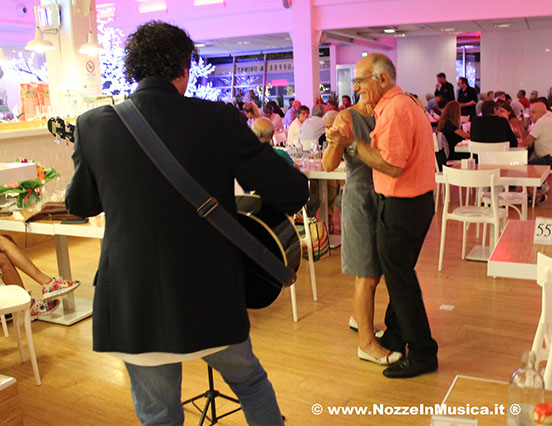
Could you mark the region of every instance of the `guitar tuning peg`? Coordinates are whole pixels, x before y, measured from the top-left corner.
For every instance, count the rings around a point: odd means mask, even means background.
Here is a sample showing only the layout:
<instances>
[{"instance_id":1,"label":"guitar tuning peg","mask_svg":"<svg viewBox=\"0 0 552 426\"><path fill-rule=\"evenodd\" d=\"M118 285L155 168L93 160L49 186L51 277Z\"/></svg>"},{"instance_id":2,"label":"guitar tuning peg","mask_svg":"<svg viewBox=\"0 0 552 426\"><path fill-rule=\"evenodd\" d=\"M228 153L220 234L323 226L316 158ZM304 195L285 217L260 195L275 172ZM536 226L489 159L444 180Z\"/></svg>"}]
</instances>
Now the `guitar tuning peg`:
<instances>
[{"instance_id":1,"label":"guitar tuning peg","mask_svg":"<svg viewBox=\"0 0 552 426\"><path fill-rule=\"evenodd\" d=\"M61 140L58 136L55 140L56 145L57 144L60 144Z\"/></svg>"}]
</instances>

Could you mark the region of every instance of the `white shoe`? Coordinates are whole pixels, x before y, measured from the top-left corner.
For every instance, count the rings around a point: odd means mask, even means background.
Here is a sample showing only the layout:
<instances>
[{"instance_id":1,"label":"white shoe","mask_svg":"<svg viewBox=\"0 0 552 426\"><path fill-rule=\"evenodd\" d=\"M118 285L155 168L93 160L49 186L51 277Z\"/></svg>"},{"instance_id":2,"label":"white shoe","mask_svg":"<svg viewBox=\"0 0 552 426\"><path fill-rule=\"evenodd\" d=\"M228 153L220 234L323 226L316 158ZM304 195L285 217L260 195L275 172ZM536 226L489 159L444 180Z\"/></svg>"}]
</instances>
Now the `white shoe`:
<instances>
[{"instance_id":1,"label":"white shoe","mask_svg":"<svg viewBox=\"0 0 552 426\"><path fill-rule=\"evenodd\" d=\"M355 319L351 316L349 319L349 327L355 331L358 331L358 324ZM380 338L383 336L384 332L383 330L378 329L374 329L374 334L376 338Z\"/></svg>"},{"instance_id":2,"label":"white shoe","mask_svg":"<svg viewBox=\"0 0 552 426\"><path fill-rule=\"evenodd\" d=\"M359 348L358 347L357 352L358 357L362 360L369 361L375 363L379 365L390 365L397 362L402 359L402 354L399 352L391 352L385 356L380 358L376 358L366 353Z\"/></svg>"}]
</instances>

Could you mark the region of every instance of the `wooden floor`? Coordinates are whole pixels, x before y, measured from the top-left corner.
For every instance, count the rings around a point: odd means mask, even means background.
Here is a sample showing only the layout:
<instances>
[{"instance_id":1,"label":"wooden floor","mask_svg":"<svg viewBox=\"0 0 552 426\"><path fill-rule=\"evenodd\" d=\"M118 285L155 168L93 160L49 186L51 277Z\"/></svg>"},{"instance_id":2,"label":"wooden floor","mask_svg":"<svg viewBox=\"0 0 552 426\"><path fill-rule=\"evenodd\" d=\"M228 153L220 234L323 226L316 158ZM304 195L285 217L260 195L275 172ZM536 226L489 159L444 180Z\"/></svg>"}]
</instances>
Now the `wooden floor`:
<instances>
[{"instance_id":1,"label":"wooden floor","mask_svg":"<svg viewBox=\"0 0 552 426\"><path fill-rule=\"evenodd\" d=\"M327 406L369 406L373 403L395 406L441 403L456 374L507 381L512 372L518 368L520 352L530 349L540 312L542 294L534 281L491 278L486 276L486 264L460 260L461 226L454 223L449 224L443 272L437 272L441 216L436 215L419 260L417 269L434 337L438 342L440 367L437 373L406 380L389 380L381 374L383 368L360 360L356 356L357 334L348 328L354 278L340 274L340 250L334 250L331 256L316 263L319 301L313 303L307 263L301 265L297 287L299 322L292 322L290 298L288 291L269 309L250 312L254 350L269 374L288 425L320 425L385 424L428 425L429 416L395 416L329 415ZM15 338L0 337L0 373L17 378L26 425L115 424L137 424L130 396L127 375L122 363L114 358L91 351L91 318L71 327L60 326L38 321L33 323L33 335L43 384L39 388L35 384L30 363L20 364ZM99 255L98 240L70 239L70 252L73 275L85 282L76 293L81 296L92 294L91 283ZM202 392L207 388L206 368L201 360L184 363L183 400ZM26 253L46 272L54 274L56 269L55 250L51 239L25 249ZM383 283L377 290L376 323L383 327L383 317L388 295ZM546 202L530 212L530 220L536 215L552 217L552 203ZM220 425L243 425L245 421L241 411L220 421ZM194 408L187 408L186 424L196 424L199 417ZM217 374L216 388L226 393L231 393ZM324 412L316 417L311 411L313 404L321 404ZM41 289L26 278L25 285L37 295ZM474 229L470 227L469 246L476 242ZM232 403L219 403L220 412L231 407ZM156 321L156 313L144 311L145 315Z\"/></svg>"}]
</instances>

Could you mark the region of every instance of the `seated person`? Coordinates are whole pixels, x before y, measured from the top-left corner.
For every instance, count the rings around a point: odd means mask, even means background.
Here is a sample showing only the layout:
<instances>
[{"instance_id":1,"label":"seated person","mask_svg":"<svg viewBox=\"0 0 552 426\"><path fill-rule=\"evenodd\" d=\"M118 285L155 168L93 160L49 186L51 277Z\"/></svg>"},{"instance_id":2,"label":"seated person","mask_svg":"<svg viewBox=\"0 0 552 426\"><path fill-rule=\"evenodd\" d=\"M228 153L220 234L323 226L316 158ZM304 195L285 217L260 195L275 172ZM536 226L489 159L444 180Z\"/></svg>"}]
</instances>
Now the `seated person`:
<instances>
[{"instance_id":1,"label":"seated person","mask_svg":"<svg viewBox=\"0 0 552 426\"><path fill-rule=\"evenodd\" d=\"M455 148L458 143L465 139L470 139L470 134L466 133L460 128L461 114L460 104L456 101L451 101L446 104L443 110L437 126L437 132L442 132L446 139L449 146L449 160L458 160L464 158L468 158L470 154L464 153L459 153L455 152Z\"/></svg>"},{"instance_id":2,"label":"seated person","mask_svg":"<svg viewBox=\"0 0 552 426\"><path fill-rule=\"evenodd\" d=\"M267 118L259 118L253 122L251 129L261 142L265 142L271 144L272 139L274 135L274 128L272 122ZM283 158L290 166L295 167L295 163L294 162L287 152L282 149L275 149L275 152Z\"/></svg>"},{"instance_id":3,"label":"seated person","mask_svg":"<svg viewBox=\"0 0 552 426\"><path fill-rule=\"evenodd\" d=\"M287 137L285 133L282 118L276 113L271 105L266 105L263 109L264 117L270 119L273 125L274 129L274 145L279 146L283 146L285 143Z\"/></svg>"},{"instance_id":4,"label":"seated person","mask_svg":"<svg viewBox=\"0 0 552 426\"><path fill-rule=\"evenodd\" d=\"M552 114L543 102L538 101L531 104L529 114L531 120L534 124L529 133L524 140L525 146L535 149L530 157L528 164L533 165L545 165L552 166ZM538 198L535 200L537 203L546 200L546 193L549 189L549 185L546 181L538 190Z\"/></svg>"},{"instance_id":5,"label":"seated person","mask_svg":"<svg viewBox=\"0 0 552 426\"><path fill-rule=\"evenodd\" d=\"M285 114L278 104L274 101L269 101L267 104L267 105L272 106L273 110L274 113L279 115L282 119L285 117Z\"/></svg>"},{"instance_id":6,"label":"seated person","mask_svg":"<svg viewBox=\"0 0 552 426\"><path fill-rule=\"evenodd\" d=\"M515 112L511 106L506 102L508 101L498 100L497 105L496 115L505 118L509 122L512 129L517 138L524 138L527 134L522 120L516 116Z\"/></svg>"},{"instance_id":7,"label":"seated person","mask_svg":"<svg viewBox=\"0 0 552 426\"><path fill-rule=\"evenodd\" d=\"M534 151L529 160L529 164L540 165L548 165L552 166L552 112L548 111L545 104L541 102L533 102L530 107L530 117L534 125L524 140L526 146L534 148Z\"/></svg>"},{"instance_id":8,"label":"seated person","mask_svg":"<svg viewBox=\"0 0 552 426\"><path fill-rule=\"evenodd\" d=\"M43 299L32 298L31 307L31 317L35 318L39 316L51 313L60 306L60 302L57 298L73 291L80 285L80 281L67 281L60 278L51 278L38 269L29 258L22 253L9 236L5 235L0 237L0 268L2 272L2 281L7 285L16 285L25 288L16 267L42 286Z\"/></svg>"},{"instance_id":9,"label":"seated person","mask_svg":"<svg viewBox=\"0 0 552 426\"><path fill-rule=\"evenodd\" d=\"M303 150L312 149L312 145L315 141L319 141L320 137L325 134L325 122L323 117L325 113L325 109L324 105L318 104L313 107L312 113L312 117L305 120L301 127L300 135L300 139L303 144Z\"/></svg>"},{"instance_id":10,"label":"seated person","mask_svg":"<svg viewBox=\"0 0 552 426\"><path fill-rule=\"evenodd\" d=\"M287 139L287 145L297 146L300 139L300 136L302 124L309 116L310 110L306 105L300 105L297 110L297 117L291 124L288 130Z\"/></svg>"},{"instance_id":11,"label":"seated person","mask_svg":"<svg viewBox=\"0 0 552 426\"><path fill-rule=\"evenodd\" d=\"M471 140L475 142L487 142L491 143L496 142L503 142L507 141L510 143L510 147L517 147L518 143L516 136L512 130L508 121L504 118L496 115L498 108L497 104L493 101L485 101L482 105L482 117L473 116L471 120Z\"/></svg>"},{"instance_id":12,"label":"seated person","mask_svg":"<svg viewBox=\"0 0 552 426\"><path fill-rule=\"evenodd\" d=\"M245 103L243 109L248 120L247 122L250 128L252 126L253 122L257 119L262 117L262 116L256 104L252 103Z\"/></svg>"}]
</instances>

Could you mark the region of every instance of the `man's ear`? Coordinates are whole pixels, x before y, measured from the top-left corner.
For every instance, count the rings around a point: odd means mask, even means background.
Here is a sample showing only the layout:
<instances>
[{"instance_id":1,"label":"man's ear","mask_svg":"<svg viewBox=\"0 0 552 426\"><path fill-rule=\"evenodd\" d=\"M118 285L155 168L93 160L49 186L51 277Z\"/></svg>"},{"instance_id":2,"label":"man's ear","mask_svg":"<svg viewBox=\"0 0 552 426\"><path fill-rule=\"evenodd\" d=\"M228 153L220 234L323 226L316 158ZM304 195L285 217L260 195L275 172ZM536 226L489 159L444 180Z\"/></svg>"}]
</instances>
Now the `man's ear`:
<instances>
[{"instance_id":1,"label":"man's ear","mask_svg":"<svg viewBox=\"0 0 552 426\"><path fill-rule=\"evenodd\" d=\"M379 82L382 88L386 89L389 86L390 82L388 74L387 75L384 71L383 73L381 73L378 79Z\"/></svg>"}]
</instances>

